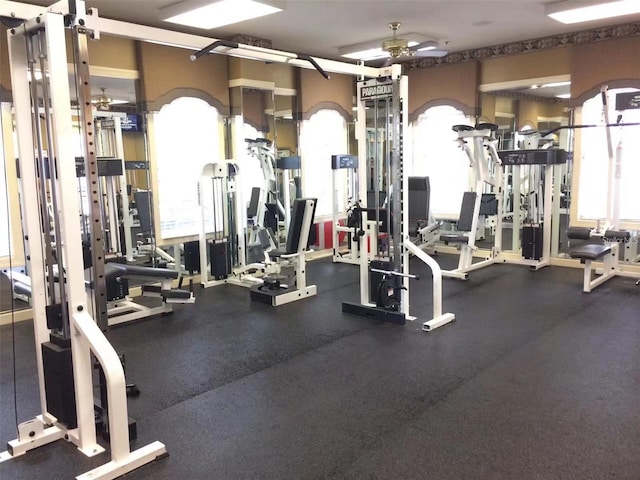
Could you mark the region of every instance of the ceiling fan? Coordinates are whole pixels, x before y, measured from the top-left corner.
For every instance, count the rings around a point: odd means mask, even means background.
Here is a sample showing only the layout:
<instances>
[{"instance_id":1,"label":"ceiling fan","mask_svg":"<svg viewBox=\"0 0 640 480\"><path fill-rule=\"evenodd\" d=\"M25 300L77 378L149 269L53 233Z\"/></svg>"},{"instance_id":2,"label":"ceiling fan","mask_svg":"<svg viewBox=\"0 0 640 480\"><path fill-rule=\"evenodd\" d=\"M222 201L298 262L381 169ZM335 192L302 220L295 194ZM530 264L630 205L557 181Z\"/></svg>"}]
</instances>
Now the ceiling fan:
<instances>
[{"instance_id":1,"label":"ceiling fan","mask_svg":"<svg viewBox=\"0 0 640 480\"><path fill-rule=\"evenodd\" d=\"M92 104L99 110L109 110L111 105L114 103L113 99L106 94L106 88L100 88L102 93L98 96L92 99Z\"/></svg>"},{"instance_id":2,"label":"ceiling fan","mask_svg":"<svg viewBox=\"0 0 640 480\"><path fill-rule=\"evenodd\" d=\"M447 51L438 49L438 43L432 40L423 41L423 42L411 45L408 39L400 38L396 35L401 24L398 22L392 22L387 25L393 32L393 37L382 42L382 50L388 53L391 59L397 59L405 57L442 57L447 55Z\"/></svg>"}]
</instances>

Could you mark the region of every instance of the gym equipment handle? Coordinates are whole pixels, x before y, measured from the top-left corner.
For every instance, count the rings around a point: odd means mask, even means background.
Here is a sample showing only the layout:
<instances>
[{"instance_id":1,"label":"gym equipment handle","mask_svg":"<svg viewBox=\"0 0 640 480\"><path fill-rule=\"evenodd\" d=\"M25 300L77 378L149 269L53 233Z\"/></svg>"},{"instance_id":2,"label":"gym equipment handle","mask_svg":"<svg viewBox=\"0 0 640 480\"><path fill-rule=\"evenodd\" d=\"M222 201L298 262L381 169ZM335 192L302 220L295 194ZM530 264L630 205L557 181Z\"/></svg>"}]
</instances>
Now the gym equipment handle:
<instances>
[{"instance_id":1,"label":"gym equipment handle","mask_svg":"<svg viewBox=\"0 0 640 480\"><path fill-rule=\"evenodd\" d=\"M390 270L385 270L374 268L370 268L370 272L381 273L387 275L402 277L418 280L420 279L419 275L409 274L394 271Z\"/></svg>"}]
</instances>

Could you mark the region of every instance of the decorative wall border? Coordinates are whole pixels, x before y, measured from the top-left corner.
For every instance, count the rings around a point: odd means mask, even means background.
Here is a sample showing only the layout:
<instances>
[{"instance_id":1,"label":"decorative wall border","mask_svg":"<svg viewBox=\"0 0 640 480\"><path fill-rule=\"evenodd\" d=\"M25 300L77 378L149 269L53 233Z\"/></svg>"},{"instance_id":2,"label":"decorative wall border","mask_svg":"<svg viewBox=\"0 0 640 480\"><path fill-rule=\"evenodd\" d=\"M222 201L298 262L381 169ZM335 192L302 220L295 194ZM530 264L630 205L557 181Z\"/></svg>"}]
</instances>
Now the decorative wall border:
<instances>
[{"instance_id":1,"label":"decorative wall border","mask_svg":"<svg viewBox=\"0 0 640 480\"><path fill-rule=\"evenodd\" d=\"M436 58L432 57L404 62L405 70L409 70L432 67L434 66L455 64L475 60L481 60L517 54L528 53L555 48L587 44L616 38L640 37L640 22L604 27L564 34L556 35L486 47L455 52L449 54L443 57Z\"/></svg>"}]
</instances>

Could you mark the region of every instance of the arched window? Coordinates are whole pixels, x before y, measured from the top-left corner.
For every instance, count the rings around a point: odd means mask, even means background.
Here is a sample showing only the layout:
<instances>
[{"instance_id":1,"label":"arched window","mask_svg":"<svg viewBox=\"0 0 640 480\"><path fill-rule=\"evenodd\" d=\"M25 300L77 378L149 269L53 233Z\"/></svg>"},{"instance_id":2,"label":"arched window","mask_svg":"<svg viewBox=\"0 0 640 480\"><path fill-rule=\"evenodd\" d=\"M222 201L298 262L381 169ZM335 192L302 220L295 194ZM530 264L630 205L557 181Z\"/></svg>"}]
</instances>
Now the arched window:
<instances>
[{"instance_id":1,"label":"arched window","mask_svg":"<svg viewBox=\"0 0 640 480\"><path fill-rule=\"evenodd\" d=\"M431 215L437 218L457 218L459 214L463 193L469 189L469 161L456 142L457 134L452 130L452 126L459 124L470 124L469 118L461 111L449 106L436 106L426 110L413 124L412 133L413 143L412 147L413 157L408 173L413 176L429 176L431 189L430 204Z\"/></svg>"},{"instance_id":2,"label":"arched window","mask_svg":"<svg viewBox=\"0 0 640 480\"><path fill-rule=\"evenodd\" d=\"M300 133L300 149L303 165L304 196L308 197L317 198L316 216L324 216L331 215L333 210L331 186L332 182L331 155L348 153L348 140L347 125L343 116L335 110L323 109L312 115L310 119L302 122ZM345 209L343 205L339 205L339 210Z\"/></svg>"},{"instance_id":3,"label":"arched window","mask_svg":"<svg viewBox=\"0 0 640 480\"><path fill-rule=\"evenodd\" d=\"M160 235L162 239L193 236L199 233L201 219L198 206L198 195L197 186L202 174L203 165L220 161L219 118L218 111L203 100L190 97L181 97L162 107L160 111L153 115L153 137L157 187L154 203L159 209L157 217L160 221Z\"/></svg>"},{"instance_id":4,"label":"arched window","mask_svg":"<svg viewBox=\"0 0 640 480\"><path fill-rule=\"evenodd\" d=\"M606 137L606 130L602 128L590 128L581 130L578 202L578 219L583 220L607 219L607 206L609 167L609 156ZM628 127L613 127L611 131L614 157L619 146L622 150L621 177L619 192L620 197L620 220L628 222L640 222L640 205L637 200L637 188L640 175L640 126L630 126ZM583 103L581 124L604 124L602 99L600 93ZM618 113L622 115L621 123L640 123L640 109L630 109ZM608 94L611 105L615 105L616 94L637 91L637 89L610 89ZM616 123L617 113L610 112L610 123Z\"/></svg>"}]
</instances>

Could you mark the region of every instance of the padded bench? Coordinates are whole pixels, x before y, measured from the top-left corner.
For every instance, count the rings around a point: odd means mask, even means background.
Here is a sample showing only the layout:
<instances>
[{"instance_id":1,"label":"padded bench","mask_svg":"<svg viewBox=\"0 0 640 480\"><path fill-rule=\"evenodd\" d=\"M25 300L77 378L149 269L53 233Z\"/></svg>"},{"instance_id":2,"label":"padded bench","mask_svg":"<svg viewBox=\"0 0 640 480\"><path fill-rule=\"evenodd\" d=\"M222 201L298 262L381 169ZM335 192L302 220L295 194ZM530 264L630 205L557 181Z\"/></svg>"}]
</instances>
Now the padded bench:
<instances>
[{"instance_id":1,"label":"padded bench","mask_svg":"<svg viewBox=\"0 0 640 480\"><path fill-rule=\"evenodd\" d=\"M601 244L587 244L576 248L570 251L570 257L580 259L583 264L585 260L589 260L594 261L599 259L611 253L612 250L610 246L605 245Z\"/></svg>"}]
</instances>

